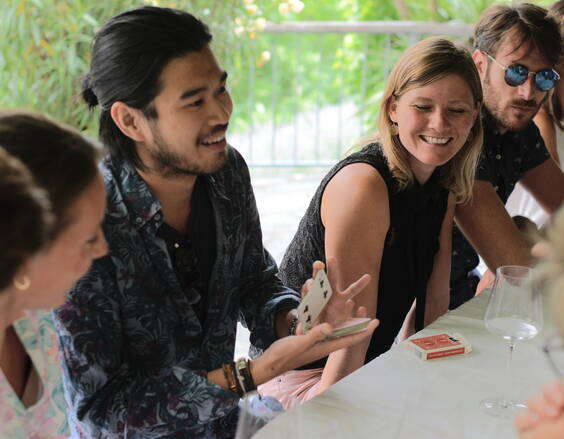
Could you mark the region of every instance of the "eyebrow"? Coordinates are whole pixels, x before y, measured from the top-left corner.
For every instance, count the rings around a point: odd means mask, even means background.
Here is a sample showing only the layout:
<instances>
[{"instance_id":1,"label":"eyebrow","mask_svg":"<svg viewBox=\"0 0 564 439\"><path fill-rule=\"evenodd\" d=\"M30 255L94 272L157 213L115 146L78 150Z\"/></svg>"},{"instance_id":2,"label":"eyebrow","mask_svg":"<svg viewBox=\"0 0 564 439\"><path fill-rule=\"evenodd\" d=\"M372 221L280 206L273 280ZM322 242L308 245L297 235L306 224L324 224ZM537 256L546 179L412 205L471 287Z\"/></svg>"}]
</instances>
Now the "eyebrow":
<instances>
[{"instance_id":1,"label":"eyebrow","mask_svg":"<svg viewBox=\"0 0 564 439\"><path fill-rule=\"evenodd\" d=\"M457 103L464 104L468 104L465 100L459 99L455 99L447 102L449 104ZM419 99L422 100L426 101L433 102L433 99L431 98L423 97L419 96L421 97L416 97L415 100Z\"/></svg>"},{"instance_id":2,"label":"eyebrow","mask_svg":"<svg viewBox=\"0 0 564 439\"><path fill-rule=\"evenodd\" d=\"M207 90L207 86L203 86L205 87L201 87L185 91L180 97L180 100L184 100L192 97L202 92ZM227 81L228 73L224 71L221 76L220 79L219 83L223 83Z\"/></svg>"}]
</instances>

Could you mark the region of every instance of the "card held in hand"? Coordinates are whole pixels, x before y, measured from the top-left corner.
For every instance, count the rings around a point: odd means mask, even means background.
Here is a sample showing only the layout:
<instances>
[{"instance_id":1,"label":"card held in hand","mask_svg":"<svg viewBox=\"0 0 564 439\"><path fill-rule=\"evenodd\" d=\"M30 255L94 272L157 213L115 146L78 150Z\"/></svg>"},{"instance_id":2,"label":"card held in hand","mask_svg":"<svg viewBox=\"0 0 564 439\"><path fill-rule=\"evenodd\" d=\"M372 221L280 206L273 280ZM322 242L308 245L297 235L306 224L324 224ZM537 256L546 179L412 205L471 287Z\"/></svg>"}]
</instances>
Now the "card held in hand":
<instances>
[{"instance_id":1,"label":"card held in hand","mask_svg":"<svg viewBox=\"0 0 564 439\"><path fill-rule=\"evenodd\" d=\"M330 299L333 293L325 270L319 270L314 279L313 283L309 289L307 294L298 307L298 320L305 334L309 331L327 303ZM331 339L353 334L364 330L372 319L368 318L350 318L340 325L334 328L333 333L327 338Z\"/></svg>"},{"instance_id":2,"label":"card held in hand","mask_svg":"<svg viewBox=\"0 0 564 439\"><path fill-rule=\"evenodd\" d=\"M324 269L318 271L309 289L307 294L302 300L297 310L299 323L300 323L305 334L311 329L314 322L319 316L323 309L330 299L333 293L326 273Z\"/></svg>"},{"instance_id":3,"label":"card held in hand","mask_svg":"<svg viewBox=\"0 0 564 439\"><path fill-rule=\"evenodd\" d=\"M339 326L335 327L332 333L327 339L332 339L354 334L358 332L364 331L372 319L368 318L363 318L357 317L355 318L351 318L347 320Z\"/></svg>"}]
</instances>

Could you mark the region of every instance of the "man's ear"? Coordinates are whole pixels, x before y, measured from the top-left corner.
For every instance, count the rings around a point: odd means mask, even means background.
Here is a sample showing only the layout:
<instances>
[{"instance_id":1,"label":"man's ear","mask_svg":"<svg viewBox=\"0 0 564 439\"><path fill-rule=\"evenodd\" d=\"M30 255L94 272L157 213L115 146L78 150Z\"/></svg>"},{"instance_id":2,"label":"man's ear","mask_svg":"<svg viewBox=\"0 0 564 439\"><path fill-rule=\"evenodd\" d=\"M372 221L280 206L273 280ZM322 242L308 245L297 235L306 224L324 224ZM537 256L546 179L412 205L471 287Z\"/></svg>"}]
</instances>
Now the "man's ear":
<instances>
[{"instance_id":1,"label":"man's ear","mask_svg":"<svg viewBox=\"0 0 564 439\"><path fill-rule=\"evenodd\" d=\"M147 140L146 135L146 131L143 129L146 124L145 118L140 110L131 107L121 101L117 101L112 104L110 111L110 114L114 122L123 134L137 142L144 142Z\"/></svg>"},{"instance_id":2,"label":"man's ear","mask_svg":"<svg viewBox=\"0 0 564 439\"><path fill-rule=\"evenodd\" d=\"M475 64L479 74L481 80L483 81L485 78L488 66L488 58L486 54L477 48L472 54L472 58Z\"/></svg>"}]
</instances>

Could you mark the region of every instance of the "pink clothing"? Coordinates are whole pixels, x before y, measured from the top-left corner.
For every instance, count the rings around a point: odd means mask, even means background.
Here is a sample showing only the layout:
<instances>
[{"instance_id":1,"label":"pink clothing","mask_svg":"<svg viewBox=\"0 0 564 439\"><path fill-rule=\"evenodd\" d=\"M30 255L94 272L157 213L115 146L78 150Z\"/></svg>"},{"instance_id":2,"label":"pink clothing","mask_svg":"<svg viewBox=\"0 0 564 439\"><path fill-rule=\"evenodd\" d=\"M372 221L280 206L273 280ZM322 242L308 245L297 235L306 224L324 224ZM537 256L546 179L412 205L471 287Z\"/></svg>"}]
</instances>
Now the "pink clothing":
<instances>
[{"instance_id":1,"label":"pink clothing","mask_svg":"<svg viewBox=\"0 0 564 439\"><path fill-rule=\"evenodd\" d=\"M0 439L60 439L68 437L68 429L66 419L66 407L63 395L57 337L50 311L28 311L24 318L16 321L13 325L37 372L35 376L31 376L24 396L35 401L39 392L39 400L33 405L26 408L14 392L0 369Z\"/></svg>"},{"instance_id":2,"label":"pink clothing","mask_svg":"<svg viewBox=\"0 0 564 439\"><path fill-rule=\"evenodd\" d=\"M285 373L259 386L258 387L258 393L264 396L271 396L277 399L283 406L285 410L311 399L318 394L318 390L323 370L324 369L320 368L307 370L293 370Z\"/></svg>"}]
</instances>

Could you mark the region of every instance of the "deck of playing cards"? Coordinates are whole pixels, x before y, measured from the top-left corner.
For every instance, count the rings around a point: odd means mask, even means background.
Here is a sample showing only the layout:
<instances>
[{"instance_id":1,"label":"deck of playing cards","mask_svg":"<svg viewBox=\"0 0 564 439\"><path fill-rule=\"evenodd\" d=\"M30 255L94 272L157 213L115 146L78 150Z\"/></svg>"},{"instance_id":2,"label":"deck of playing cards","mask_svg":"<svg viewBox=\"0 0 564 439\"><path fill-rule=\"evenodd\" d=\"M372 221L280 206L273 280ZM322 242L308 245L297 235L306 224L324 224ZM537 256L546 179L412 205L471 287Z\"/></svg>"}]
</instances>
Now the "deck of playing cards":
<instances>
[{"instance_id":1,"label":"deck of playing cards","mask_svg":"<svg viewBox=\"0 0 564 439\"><path fill-rule=\"evenodd\" d=\"M402 343L407 349L415 354L419 358L423 360L428 360L471 352L472 348L469 342L459 333L443 333L430 336L413 338Z\"/></svg>"},{"instance_id":2,"label":"deck of playing cards","mask_svg":"<svg viewBox=\"0 0 564 439\"><path fill-rule=\"evenodd\" d=\"M327 339L332 339L349 335L365 330L367 326L371 320L370 318L350 318L340 325L334 328L333 332Z\"/></svg>"},{"instance_id":3,"label":"deck of playing cards","mask_svg":"<svg viewBox=\"0 0 564 439\"><path fill-rule=\"evenodd\" d=\"M309 331L327 303L328 303L333 293L326 272L322 269L317 272L312 284L308 290L308 294L304 297L297 310L298 314L298 320L305 334ZM332 334L328 337L329 339L336 338L362 331L366 328L371 319L369 318L351 318L346 321L334 329Z\"/></svg>"}]
</instances>

